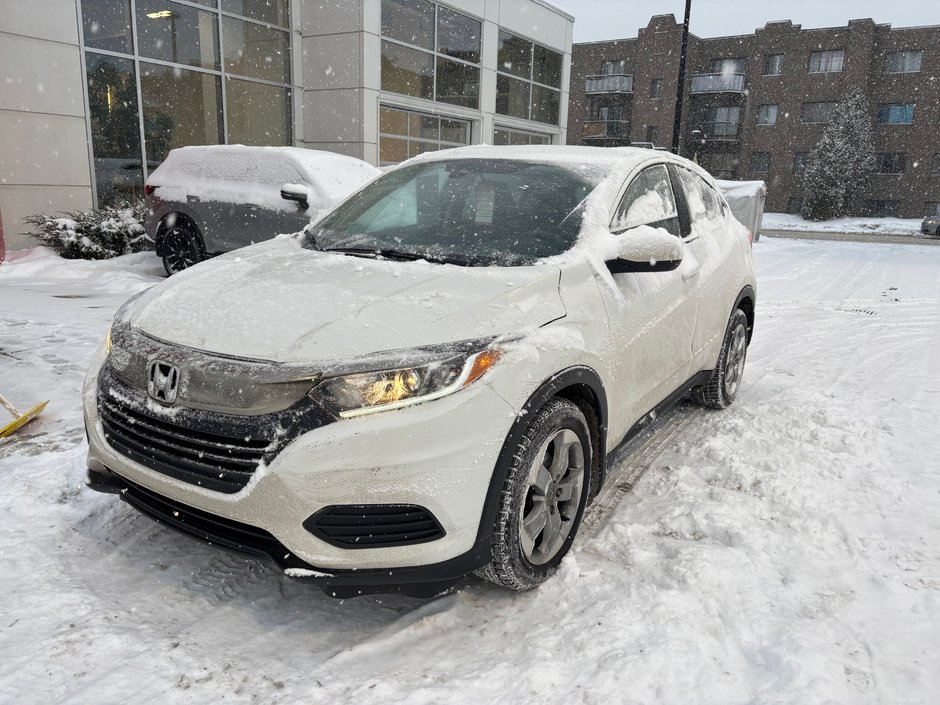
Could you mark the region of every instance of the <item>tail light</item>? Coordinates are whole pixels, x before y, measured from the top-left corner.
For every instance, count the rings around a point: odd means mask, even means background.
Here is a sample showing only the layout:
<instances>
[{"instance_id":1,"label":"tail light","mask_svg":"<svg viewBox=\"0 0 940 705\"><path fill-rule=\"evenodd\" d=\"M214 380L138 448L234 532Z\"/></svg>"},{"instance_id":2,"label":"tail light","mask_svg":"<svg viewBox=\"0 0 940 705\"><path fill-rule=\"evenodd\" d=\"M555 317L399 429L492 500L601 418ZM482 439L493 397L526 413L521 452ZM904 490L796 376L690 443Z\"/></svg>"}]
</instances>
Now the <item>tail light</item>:
<instances>
[{"instance_id":1,"label":"tail light","mask_svg":"<svg viewBox=\"0 0 940 705\"><path fill-rule=\"evenodd\" d=\"M148 195L152 195L155 191L157 187L150 185L145 185L144 190L144 194L150 196Z\"/></svg>"},{"instance_id":2,"label":"tail light","mask_svg":"<svg viewBox=\"0 0 940 705\"><path fill-rule=\"evenodd\" d=\"M747 228L747 233L750 247L753 247L753 234L751 230Z\"/></svg>"}]
</instances>

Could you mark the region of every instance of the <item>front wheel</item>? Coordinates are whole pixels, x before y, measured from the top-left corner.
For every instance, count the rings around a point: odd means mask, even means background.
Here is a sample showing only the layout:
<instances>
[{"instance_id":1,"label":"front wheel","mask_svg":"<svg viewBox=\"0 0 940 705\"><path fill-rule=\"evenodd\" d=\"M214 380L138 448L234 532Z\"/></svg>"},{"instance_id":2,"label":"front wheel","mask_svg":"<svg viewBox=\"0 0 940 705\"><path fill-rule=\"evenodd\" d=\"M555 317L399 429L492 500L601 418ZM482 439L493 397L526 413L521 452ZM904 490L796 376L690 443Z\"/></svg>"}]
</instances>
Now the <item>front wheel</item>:
<instances>
[{"instance_id":1,"label":"front wheel","mask_svg":"<svg viewBox=\"0 0 940 705\"><path fill-rule=\"evenodd\" d=\"M514 453L500 496L500 504L493 533L491 562L478 573L487 580L517 591L530 590L550 577L570 548L579 527L587 498L593 456L589 428L583 412L571 401L554 398L537 412Z\"/></svg>"},{"instance_id":2,"label":"front wheel","mask_svg":"<svg viewBox=\"0 0 940 705\"><path fill-rule=\"evenodd\" d=\"M160 251L165 269L169 275L179 272L200 262L205 259L205 252L198 231L193 227L184 223L176 223L165 232L161 241Z\"/></svg>"},{"instance_id":3,"label":"front wheel","mask_svg":"<svg viewBox=\"0 0 940 705\"><path fill-rule=\"evenodd\" d=\"M709 380L705 385L692 390L692 400L701 405L712 408L723 409L733 403L740 388L745 363L748 341L747 337L748 323L746 315L741 309L736 309L730 320L720 353L718 363Z\"/></svg>"}]
</instances>

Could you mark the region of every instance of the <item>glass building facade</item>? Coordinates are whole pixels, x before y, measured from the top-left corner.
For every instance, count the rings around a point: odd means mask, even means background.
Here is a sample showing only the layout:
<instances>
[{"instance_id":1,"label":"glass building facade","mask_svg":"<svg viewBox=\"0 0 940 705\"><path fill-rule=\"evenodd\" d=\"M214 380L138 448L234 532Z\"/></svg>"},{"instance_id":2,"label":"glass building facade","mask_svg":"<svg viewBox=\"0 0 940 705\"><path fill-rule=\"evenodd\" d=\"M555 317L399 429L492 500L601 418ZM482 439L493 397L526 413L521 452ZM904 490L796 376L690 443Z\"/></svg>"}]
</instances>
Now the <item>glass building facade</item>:
<instances>
[{"instance_id":1,"label":"glass building facade","mask_svg":"<svg viewBox=\"0 0 940 705\"><path fill-rule=\"evenodd\" d=\"M289 0L202 0L195 2L168 0L80 0L82 40L92 146L96 200L99 206L140 198L147 177L174 147L199 144L291 145L292 139Z\"/></svg>"}]
</instances>

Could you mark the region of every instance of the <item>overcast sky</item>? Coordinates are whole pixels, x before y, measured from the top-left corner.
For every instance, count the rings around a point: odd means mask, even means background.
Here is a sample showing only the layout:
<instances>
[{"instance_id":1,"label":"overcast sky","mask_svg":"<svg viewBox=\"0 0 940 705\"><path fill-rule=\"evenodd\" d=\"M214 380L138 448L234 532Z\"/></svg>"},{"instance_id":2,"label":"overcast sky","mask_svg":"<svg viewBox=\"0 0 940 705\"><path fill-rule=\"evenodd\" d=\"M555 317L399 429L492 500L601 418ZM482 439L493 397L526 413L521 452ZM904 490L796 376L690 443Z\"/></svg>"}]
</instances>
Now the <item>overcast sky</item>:
<instances>
[{"instance_id":1,"label":"overcast sky","mask_svg":"<svg viewBox=\"0 0 940 705\"><path fill-rule=\"evenodd\" d=\"M701 37L711 37L750 33L772 20L789 19L805 28L814 27L844 26L851 19L872 17L877 23L889 23L896 27L940 24L940 0L737 0L692 0L691 32ZM647 25L652 15L673 13L680 22L685 8L684 0L549 0L575 17L574 42L581 42L636 37L638 29Z\"/></svg>"}]
</instances>

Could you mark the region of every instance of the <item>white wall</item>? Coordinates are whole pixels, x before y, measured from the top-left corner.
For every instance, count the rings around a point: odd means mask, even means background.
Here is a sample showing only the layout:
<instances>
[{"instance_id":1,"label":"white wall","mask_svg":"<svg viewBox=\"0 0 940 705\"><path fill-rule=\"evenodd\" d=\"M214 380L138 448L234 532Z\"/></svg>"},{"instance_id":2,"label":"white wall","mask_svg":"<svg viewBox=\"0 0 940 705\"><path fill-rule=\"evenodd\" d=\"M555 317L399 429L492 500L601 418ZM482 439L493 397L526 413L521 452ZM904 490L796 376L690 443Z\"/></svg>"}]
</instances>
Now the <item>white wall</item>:
<instances>
[{"instance_id":1,"label":"white wall","mask_svg":"<svg viewBox=\"0 0 940 705\"><path fill-rule=\"evenodd\" d=\"M20 234L28 228L20 221L25 215L91 207L91 180L84 102L84 83L78 39L76 0L44 0L40 3L21 0L0 0L0 212L7 249L27 246L35 242Z\"/></svg>"}]
</instances>

